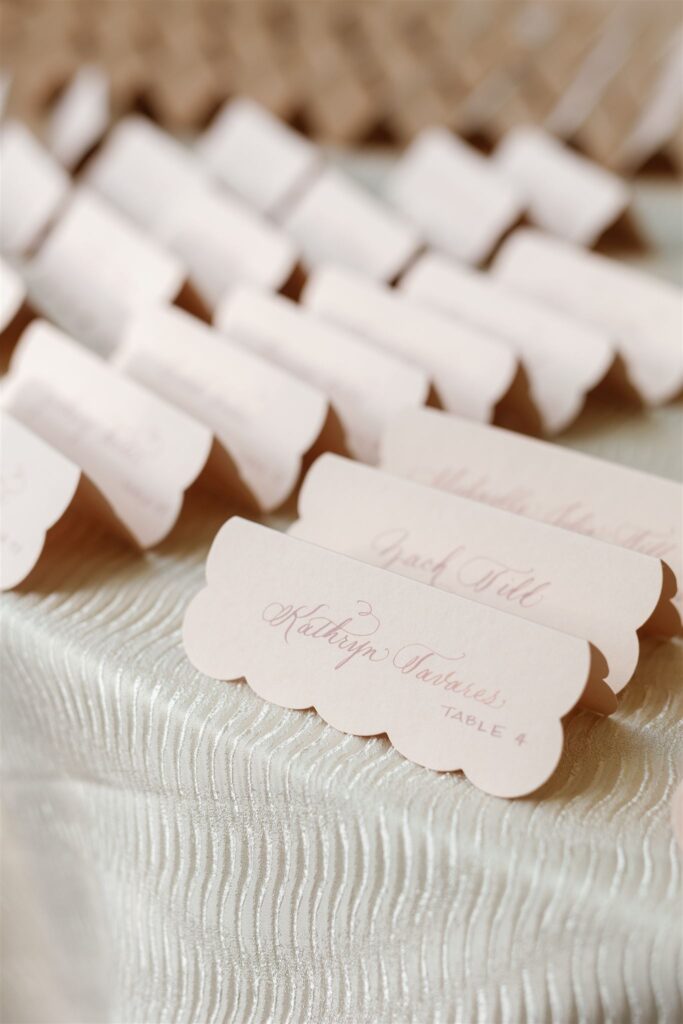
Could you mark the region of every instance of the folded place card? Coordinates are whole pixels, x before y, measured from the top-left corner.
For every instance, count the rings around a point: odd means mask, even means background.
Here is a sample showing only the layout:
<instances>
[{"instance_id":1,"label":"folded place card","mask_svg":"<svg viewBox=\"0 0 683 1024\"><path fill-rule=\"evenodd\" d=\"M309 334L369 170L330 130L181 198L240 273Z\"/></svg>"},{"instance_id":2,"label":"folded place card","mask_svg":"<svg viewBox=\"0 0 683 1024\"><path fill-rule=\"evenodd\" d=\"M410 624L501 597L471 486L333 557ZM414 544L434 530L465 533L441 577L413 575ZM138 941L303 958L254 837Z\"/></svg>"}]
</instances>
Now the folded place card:
<instances>
[{"instance_id":1,"label":"folded place card","mask_svg":"<svg viewBox=\"0 0 683 1024\"><path fill-rule=\"evenodd\" d=\"M263 213L274 214L315 176L322 162L321 152L302 136L280 121L265 108L250 99L238 97L225 105L198 141L196 151L210 171L234 192Z\"/></svg>"},{"instance_id":2,"label":"folded place card","mask_svg":"<svg viewBox=\"0 0 683 1024\"><path fill-rule=\"evenodd\" d=\"M494 152L492 159L501 172L510 180L524 198L530 219L541 228L581 245L592 246L606 230L621 218L630 203L630 190L621 178L576 152L544 130L528 126L520 126L507 133Z\"/></svg>"},{"instance_id":3,"label":"folded place card","mask_svg":"<svg viewBox=\"0 0 683 1024\"><path fill-rule=\"evenodd\" d=\"M645 402L655 404L667 401L677 396L683 387L683 346L681 342L681 326L683 314L683 293L680 287L654 278L614 260L585 250L537 231L516 231L506 242L497 257L492 270L499 280L582 318L609 333L623 358L631 382Z\"/></svg>"},{"instance_id":4,"label":"folded place card","mask_svg":"<svg viewBox=\"0 0 683 1024\"><path fill-rule=\"evenodd\" d=\"M22 307L26 297L26 289L20 274L8 263L0 257L0 338L11 328Z\"/></svg>"},{"instance_id":5,"label":"folded place card","mask_svg":"<svg viewBox=\"0 0 683 1024\"><path fill-rule=\"evenodd\" d=\"M106 133L111 117L110 79L103 69L95 66L83 66L77 72L52 109L47 127L47 138L49 147L54 156L67 168L74 170Z\"/></svg>"},{"instance_id":6,"label":"folded place card","mask_svg":"<svg viewBox=\"0 0 683 1024\"><path fill-rule=\"evenodd\" d=\"M639 104L639 112L631 130L621 142L617 158L619 165L632 170L640 167L651 157L662 152L680 128L683 117L683 90L681 86L681 67L683 63L683 32L681 28L667 40L668 45L661 62L657 81L643 104Z\"/></svg>"},{"instance_id":7,"label":"folded place card","mask_svg":"<svg viewBox=\"0 0 683 1024\"><path fill-rule=\"evenodd\" d=\"M23 255L35 245L54 217L67 196L70 186L68 177L63 169L22 124L13 121L4 124L0 130L0 177L2 192L0 207L0 251Z\"/></svg>"},{"instance_id":8,"label":"folded place card","mask_svg":"<svg viewBox=\"0 0 683 1024\"><path fill-rule=\"evenodd\" d=\"M120 122L88 169L87 180L104 197L142 227L151 232L180 258L205 303L212 308L224 293L237 282L246 281L261 287L279 289L291 275L298 259L295 247L282 230L263 218L243 201L214 185L194 154L168 134L143 117L129 117Z\"/></svg>"},{"instance_id":9,"label":"folded place card","mask_svg":"<svg viewBox=\"0 0 683 1024\"><path fill-rule=\"evenodd\" d=\"M172 301L182 293L185 280L185 269L177 258L164 250L112 207L95 195L82 188L74 193L66 209L37 254L25 267L30 299L35 307L74 337L102 353L109 353L116 346L126 319L131 312L143 306Z\"/></svg>"},{"instance_id":10,"label":"folded place card","mask_svg":"<svg viewBox=\"0 0 683 1024\"><path fill-rule=\"evenodd\" d=\"M326 266L315 272L309 280L303 294L303 303L315 313L371 340L393 354L421 368L429 377L441 403L447 410L478 420L489 421L493 419L495 408L511 388L518 372L517 358L503 343L487 334L413 303L395 290L344 270Z\"/></svg>"},{"instance_id":11,"label":"folded place card","mask_svg":"<svg viewBox=\"0 0 683 1024\"><path fill-rule=\"evenodd\" d=\"M489 273L469 268L439 255L427 253L414 264L400 282L400 290L411 299L442 310L485 330L508 344L521 360L529 381L530 395L539 414L543 431L555 434L567 427L581 411L587 393L604 378L614 363L616 352L607 333L503 284Z\"/></svg>"},{"instance_id":12,"label":"folded place card","mask_svg":"<svg viewBox=\"0 0 683 1024\"><path fill-rule=\"evenodd\" d=\"M37 563L44 546L47 530L60 519L74 498L81 474L78 467L8 414L0 412L0 590L13 588L25 579Z\"/></svg>"},{"instance_id":13,"label":"folded place card","mask_svg":"<svg viewBox=\"0 0 683 1024\"><path fill-rule=\"evenodd\" d=\"M332 726L344 732L367 736L385 733L401 755L423 766L442 771L462 769L474 785L497 796L514 797L529 793L546 781L557 765L563 745L562 719L591 689L603 689L604 658L584 640L533 623L234 517L221 528L207 557L207 587L192 600L183 623L184 648L195 667L213 678L231 680L244 677L258 695L281 706L302 709L312 707Z\"/></svg>"},{"instance_id":14,"label":"folded place card","mask_svg":"<svg viewBox=\"0 0 683 1024\"><path fill-rule=\"evenodd\" d=\"M288 299L243 287L234 291L219 306L215 315L216 326L235 341L268 358L301 377L327 394L343 428L349 451L356 457L369 462L377 461L379 441L384 428L400 411L421 405L427 398L429 387L427 378L420 369L392 356L352 333L330 325Z\"/></svg>"},{"instance_id":15,"label":"folded place card","mask_svg":"<svg viewBox=\"0 0 683 1024\"><path fill-rule=\"evenodd\" d=\"M210 428L225 455L219 467L223 481L241 494L246 487L247 497L263 511L269 511L284 503L299 479L303 456L312 448L324 428L329 406L324 394L264 359L245 350L192 316L173 308L149 308L130 318L114 361L124 371Z\"/></svg>"},{"instance_id":16,"label":"folded place card","mask_svg":"<svg viewBox=\"0 0 683 1024\"><path fill-rule=\"evenodd\" d=\"M673 569L680 589L683 585L683 488L678 483L494 427L485 427L429 409L403 414L387 429L382 442L381 464L387 471L502 509L661 559ZM682 607L680 591L675 602Z\"/></svg>"},{"instance_id":17,"label":"folded place card","mask_svg":"<svg viewBox=\"0 0 683 1024\"><path fill-rule=\"evenodd\" d=\"M500 173L495 164L443 128L430 128L420 133L397 164L390 177L387 194L396 207L416 226L431 245L469 263L478 264L488 257L504 233L518 221L524 212L524 202L517 189Z\"/></svg>"},{"instance_id":18,"label":"folded place card","mask_svg":"<svg viewBox=\"0 0 683 1024\"><path fill-rule=\"evenodd\" d=\"M328 169L319 175L281 219L284 228L299 245L306 263L312 267L324 262L332 262L358 271L378 280L391 281L403 270L420 246L420 240L415 230L388 206L350 179L333 169Z\"/></svg>"},{"instance_id":19,"label":"folded place card","mask_svg":"<svg viewBox=\"0 0 683 1024\"><path fill-rule=\"evenodd\" d=\"M406 480L334 455L322 455L310 468L299 496L299 519L289 531L292 535L556 629L590 640L606 658L609 669L605 682L618 693L632 677L639 655L638 629L669 637L680 631L680 617L670 602L677 588L673 572L661 560L557 528Z\"/></svg>"},{"instance_id":20,"label":"folded place card","mask_svg":"<svg viewBox=\"0 0 683 1024\"><path fill-rule=\"evenodd\" d=\"M2 394L3 409L78 466L104 497L100 510L105 516L116 519L116 525L140 547L148 547L162 540L171 529L179 515L185 490L193 483L205 465L211 449L211 431L127 377L44 321L35 321L25 331L12 360L10 374Z\"/></svg>"}]
</instances>

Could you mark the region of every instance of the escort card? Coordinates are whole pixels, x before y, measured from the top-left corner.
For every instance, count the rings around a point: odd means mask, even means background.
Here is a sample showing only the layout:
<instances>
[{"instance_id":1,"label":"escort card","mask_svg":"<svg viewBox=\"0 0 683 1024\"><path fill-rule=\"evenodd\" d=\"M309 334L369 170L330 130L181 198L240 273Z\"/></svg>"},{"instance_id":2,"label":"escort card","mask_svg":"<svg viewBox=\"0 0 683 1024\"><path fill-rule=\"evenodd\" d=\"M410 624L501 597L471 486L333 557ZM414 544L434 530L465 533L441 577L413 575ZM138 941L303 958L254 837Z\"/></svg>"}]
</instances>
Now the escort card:
<instances>
[{"instance_id":1,"label":"escort card","mask_svg":"<svg viewBox=\"0 0 683 1024\"><path fill-rule=\"evenodd\" d=\"M263 213L275 214L314 177L323 162L320 151L301 135L290 128L257 103L247 98L237 98L225 105L198 141L196 151L211 172L238 196Z\"/></svg>"},{"instance_id":2,"label":"escort card","mask_svg":"<svg viewBox=\"0 0 683 1024\"><path fill-rule=\"evenodd\" d=\"M606 658L610 671L605 680L614 692L620 692L634 673L639 655L638 628L670 637L680 631L680 618L669 601L677 589L672 570L660 560L450 494L443 493L333 455L323 455L310 468L299 496L299 519L290 530L290 534L459 595L589 640Z\"/></svg>"},{"instance_id":3,"label":"escort card","mask_svg":"<svg viewBox=\"0 0 683 1024\"><path fill-rule=\"evenodd\" d=\"M414 264L400 282L400 289L409 298L449 313L484 330L509 345L522 362L528 378L531 397L538 411L544 433L553 434L564 429L577 417L584 405L586 394L604 378L613 364L616 354L609 335L600 329L575 318L505 285L490 274L469 268L436 254L427 253Z\"/></svg>"},{"instance_id":4,"label":"escort card","mask_svg":"<svg viewBox=\"0 0 683 1024\"><path fill-rule=\"evenodd\" d=\"M26 291L22 278L11 265L7 263L4 259L0 258L0 338L4 339L5 333L9 331L13 323L18 316L26 297Z\"/></svg>"},{"instance_id":5,"label":"escort card","mask_svg":"<svg viewBox=\"0 0 683 1024\"><path fill-rule=\"evenodd\" d=\"M129 117L118 124L88 170L87 178L90 184L108 200L167 246L181 259L204 302L212 308L231 286L243 280L268 289L280 289L291 276L297 261L296 249L281 229L266 221L241 200L214 186L196 156L169 135L143 117Z\"/></svg>"},{"instance_id":6,"label":"escort card","mask_svg":"<svg viewBox=\"0 0 683 1024\"><path fill-rule=\"evenodd\" d=\"M342 425L350 453L364 461L377 461L379 441L384 428L401 410L421 405L428 396L428 380L421 370L392 356L352 333L330 325L288 299L243 287L234 291L217 309L214 323L232 339L268 358L301 377L328 395Z\"/></svg>"},{"instance_id":7,"label":"escort card","mask_svg":"<svg viewBox=\"0 0 683 1024\"><path fill-rule=\"evenodd\" d=\"M421 132L399 161L389 179L387 195L396 206L416 227L431 245L465 262L478 264L487 258L504 233L518 221L524 212L524 199L492 162L444 128L431 128Z\"/></svg>"},{"instance_id":8,"label":"escort card","mask_svg":"<svg viewBox=\"0 0 683 1024\"><path fill-rule=\"evenodd\" d=\"M481 421L492 421L497 405L511 389L518 373L517 357L495 337L411 302L395 290L339 268L328 266L316 271L308 281L302 297L302 302L316 314L372 341L395 356L420 367L428 376L443 407L449 411Z\"/></svg>"},{"instance_id":9,"label":"escort card","mask_svg":"<svg viewBox=\"0 0 683 1024\"><path fill-rule=\"evenodd\" d=\"M82 66L52 108L47 128L48 145L54 156L66 167L73 171L104 136L109 125L111 114L110 81L104 69L94 66Z\"/></svg>"},{"instance_id":10,"label":"escort card","mask_svg":"<svg viewBox=\"0 0 683 1024\"><path fill-rule=\"evenodd\" d=\"M117 371L45 321L35 321L25 331L12 360L9 378L3 392L3 408L81 469L104 496L127 536L142 548L156 544L168 534L180 513L184 491L193 483L205 465L211 449L211 431Z\"/></svg>"},{"instance_id":11,"label":"escort card","mask_svg":"<svg viewBox=\"0 0 683 1024\"><path fill-rule=\"evenodd\" d=\"M331 168L321 173L281 219L283 226L300 247L305 261L311 268L328 261L350 268L377 280L391 281L402 271L419 248L420 240L414 229L388 206L348 178Z\"/></svg>"},{"instance_id":12,"label":"escort card","mask_svg":"<svg viewBox=\"0 0 683 1024\"><path fill-rule=\"evenodd\" d=\"M5 590L17 585L25 579L37 563L44 546L47 530L60 519L74 498L80 477L79 468L5 412L0 412L0 589Z\"/></svg>"},{"instance_id":13,"label":"escort card","mask_svg":"<svg viewBox=\"0 0 683 1024\"><path fill-rule=\"evenodd\" d=\"M584 250L536 231L516 231L503 246L493 266L493 273L503 282L582 318L610 334L624 360L630 380L646 403L657 404L675 398L683 387L683 347L681 343L681 320L683 313L683 292L676 285L661 281L616 261Z\"/></svg>"},{"instance_id":14,"label":"escort card","mask_svg":"<svg viewBox=\"0 0 683 1024\"><path fill-rule=\"evenodd\" d=\"M35 257L26 267L29 295L35 307L73 336L101 353L110 353L117 344L126 319L131 312L143 306L172 301L181 293L186 273L180 262L98 197L83 189L75 192L67 208Z\"/></svg>"},{"instance_id":15,"label":"escort card","mask_svg":"<svg viewBox=\"0 0 683 1024\"><path fill-rule=\"evenodd\" d=\"M221 528L207 557L207 587L192 600L182 625L185 650L195 668L216 679L231 680L243 677L261 698L289 708L315 708L326 722L344 732L367 736L385 733L403 757L439 772L461 769L475 786L497 796L516 797L533 791L553 773L564 741L561 720L590 690L604 691L602 656L586 641L473 602L234 517Z\"/></svg>"},{"instance_id":16,"label":"escort card","mask_svg":"<svg viewBox=\"0 0 683 1024\"><path fill-rule=\"evenodd\" d=\"M387 430L382 441L381 466L391 472L480 502L664 560L674 570L680 588L683 583L683 488L677 483L501 429L482 426L428 409L401 415ZM680 592L675 603L682 605Z\"/></svg>"},{"instance_id":17,"label":"escort card","mask_svg":"<svg viewBox=\"0 0 683 1024\"><path fill-rule=\"evenodd\" d=\"M540 227L579 245L590 246L625 213L630 201L630 190L622 179L568 147L548 133L530 126L520 126L507 133L494 152L492 159L503 175L509 179L523 197L531 220Z\"/></svg>"},{"instance_id":18,"label":"escort card","mask_svg":"<svg viewBox=\"0 0 683 1024\"><path fill-rule=\"evenodd\" d=\"M247 351L184 312L171 308L149 308L135 315L127 325L121 346L114 358L118 367L210 428L225 455L221 468L223 481L240 494L246 488L248 501L267 512L284 503L300 477L303 456L312 448L322 431L329 411L326 395L257 355Z\"/></svg>"},{"instance_id":19,"label":"escort card","mask_svg":"<svg viewBox=\"0 0 683 1024\"><path fill-rule=\"evenodd\" d=\"M0 130L0 165L2 169L2 202L0 206L0 249L4 252L18 255L25 254L37 243L65 200L70 187L68 175L22 124L12 121L4 124Z\"/></svg>"}]
</instances>

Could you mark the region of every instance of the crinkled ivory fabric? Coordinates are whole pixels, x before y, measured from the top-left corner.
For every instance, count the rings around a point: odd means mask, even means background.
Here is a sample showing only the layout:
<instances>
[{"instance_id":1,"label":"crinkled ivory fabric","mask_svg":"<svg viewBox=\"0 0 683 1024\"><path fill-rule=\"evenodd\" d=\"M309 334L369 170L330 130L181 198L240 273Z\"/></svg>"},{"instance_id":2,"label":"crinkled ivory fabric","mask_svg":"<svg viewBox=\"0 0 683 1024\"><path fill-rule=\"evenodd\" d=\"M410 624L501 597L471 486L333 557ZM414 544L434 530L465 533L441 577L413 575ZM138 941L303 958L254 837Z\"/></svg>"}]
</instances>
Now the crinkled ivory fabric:
<instances>
[{"instance_id":1,"label":"crinkled ivory fabric","mask_svg":"<svg viewBox=\"0 0 683 1024\"><path fill-rule=\"evenodd\" d=\"M671 798L681 766L682 645L651 643L613 718L605 721L582 712L568 724L565 754L552 780L530 798L508 802L481 794L459 774L438 775L405 762L382 737L368 740L341 735L310 712L289 712L262 702L242 683L212 682L195 672L183 656L179 630L185 606L202 584L205 553L227 510L216 500L196 491L172 536L158 550L141 557L84 523L66 524L28 585L3 597L2 723L4 756L3 1019L8 1022L157 1022L334 1024L648 1022L675 1024L683 1019L682 862L670 825ZM568 443L673 477L680 476L680 406L645 415L595 408L566 438Z\"/></svg>"}]
</instances>

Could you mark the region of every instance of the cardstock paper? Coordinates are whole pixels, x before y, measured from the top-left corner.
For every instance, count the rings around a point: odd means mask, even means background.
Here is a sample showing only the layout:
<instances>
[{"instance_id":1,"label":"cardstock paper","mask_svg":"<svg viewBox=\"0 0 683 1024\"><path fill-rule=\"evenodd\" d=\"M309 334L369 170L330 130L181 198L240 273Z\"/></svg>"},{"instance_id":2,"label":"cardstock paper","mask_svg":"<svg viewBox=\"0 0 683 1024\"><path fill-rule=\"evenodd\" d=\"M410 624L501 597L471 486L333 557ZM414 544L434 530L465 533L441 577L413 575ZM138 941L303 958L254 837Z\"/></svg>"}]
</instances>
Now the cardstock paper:
<instances>
[{"instance_id":1,"label":"cardstock paper","mask_svg":"<svg viewBox=\"0 0 683 1024\"><path fill-rule=\"evenodd\" d=\"M262 213L274 214L315 176L322 163L321 152L301 135L290 128L257 103L247 98L237 98L225 105L198 141L196 151L210 171L225 185Z\"/></svg>"},{"instance_id":2,"label":"cardstock paper","mask_svg":"<svg viewBox=\"0 0 683 1024\"><path fill-rule=\"evenodd\" d=\"M427 398L429 386L426 376L420 369L390 355L353 333L331 325L286 298L243 287L232 292L216 311L215 325L234 340L296 374L326 394L339 418L351 454L364 461L377 461L379 441L384 428L400 411L421 405Z\"/></svg>"},{"instance_id":3,"label":"cardstock paper","mask_svg":"<svg viewBox=\"0 0 683 1024\"><path fill-rule=\"evenodd\" d=\"M181 292L185 278L185 270L179 260L145 235L115 209L87 190L82 189L75 191L66 209L37 254L26 266L29 295L35 307L74 337L101 353L110 353L117 344L127 317L144 306L173 301Z\"/></svg>"},{"instance_id":4,"label":"cardstock paper","mask_svg":"<svg viewBox=\"0 0 683 1024\"><path fill-rule=\"evenodd\" d=\"M633 676L639 657L638 629L649 623L648 631L670 636L680 631L680 618L670 602L677 588L673 573L661 560L445 493L330 454L321 456L310 468L299 496L299 519L289 531L292 535L473 600L589 640L605 656L610 670L605 682L618 693Z\"/></svg>"},{"instance_id":5,"label":"cardstock paper","mask_svg":"<svg viewBox=\"0 0 683 1024\"><path fill-rule=\"evenodd\" d=\"M584 640L552 630L234 517L221 528L207 558L207 587L192 600L183 623L183 641L188 658L197 669L216 679L231 680L243 677L262 699L290 708L315 708L327 723L344 732L367 736L385 733L403 757L438 771L463 770L474 785L497 796L514 797L533 791L554 772L563 746L562 718L579 702L588 686L599 686L605 660Z\"/></svg>"},{"instance_id":6,"label":"cardstock paper","mask_svg":"<svg viewBox=\"0 0 683 1024\"><path fill-rule=\"evenodd\" d=\"M111 103L109 78L102 68L94 66L83 66L77 72L52 109L47 129L47 137L50 150L60 163L70 169L74 169L102 138L107 130L111 115Z\"/></svg>"},{"instance_id":7,"label":"cardstock paper","mask_svg":"<svg viewBox=\"0 0 683 1024\"><path fill-rule=\"evenodd\" d=\"M0 411L0 590L13 588L25 579L37 563L44 546L47 530L60 519L73 500L80 477L80 471L78 467L12 417Z\"/></svg>"},{"instance_id":8,"label":"cardstock paper","mask_svg":"<svg viewBox=\"0 0 683 1024\"><path fill-rule=\"evenodd\" d=\"M508 132L494 151L493 160L501 172L516 187L526 203L529 218L538 226L571 242L586 246L592 246L605 231L623 215L630 203L630 190L621 178L576 152L543 130L529 126L520 126Z\"/></svg>"},{"instance_id":9,"label":"cardstock paper","mask_svg":"<svg viewBox=\"0 0 683 1024\"><path fill-rule=\"evenodd\" d=\"M613 365L616 353L608 333L507 286L489 273L464 266L437 254L427 253L411 267L400 283L400 290L410 299L441 310L484 330L510 347L520 360L527 375L531 397L540 417L542 429L550 435L563 430L577 417L584 405L586 394L602 380Z\"/></svg>"},{"instance_id":10,"label":"cardstock paper","mask_svg":"<svg viewBox=\"0 0 683 1024\"><path fill-rule=\"evenodd\" d=\"M413 223L432 246L468 263L478 264L488 257L504 233L518 221L524 212L524 201L517 188L504 177L494 163L443 128L429 128L420 133L399 161L389 179L387 195L399 210Z\"/></svg>"},{"instance_id":11,"label":"cardstock paper","mask_svg":"<svg viewBox=\"0 0 683 1024\"><path fill-rule=\"evenodd\" d=\"M22 307L26 296L26 290L22 278L13 267L0 257L0 335L10 326Z\"/></svg>"},{"instance_id":12,"label":"cardstock paper","mask_svg":"<svg viewBox=\"0 0 683 1024\"><path fill-rule=\"evenodd\" d=\"M34 321L25 331L13 357L6 386L3 391L3 408L81 469L102 494L128 537L142 548L158 543L169 533L179 514L185 490L193 483L205 465L211 449L211 431L127 377L44 321Z\"/></svg>"},{"instance_id":13,"label":"cardstock paper","mask_svg":"<svg viewBox=\"0 0 683 1024\"><path fill-rule=\"evenodd\" d=\"M683 583L683 488L678 483L494 427L485 427L429 409L404 414L389 426L382 440L381 466L388 471L461 496L648 555L666 562L674 571L680 588ZM683 608L680 591L675 604Z\"/></svg>"},{"instance_id":14,"label":"cardstock paper","mask_svg":"<svg viewBox=\"0 0 683 1024\"><path fill-rule=\"evenodd\" d=\"M658 404L676 397L683 387L683 346L681 342L681 330L683 322L683 292L678 286L655 278L609 258L590 252L537 231L523 230L514 233L504 244L491 270L500 281L592 323L610 335L623 358L631 382L646 403Z\"/></svg>"},{"instance_id":15,"label":"cardstock paper","mask_svg":"<svg viewBox=\"0 0 683 1024\"><path fill-rule=\"evenodd\" d=\"M0 250L8 254L23 255L33 247L56 215L69 190L69 180L64 170L40 144L27 128L15 121L9 121L0 128L0 188L2 195L0 206Z\"/></svg>"},{"instance_id":16,"label":"cardstock paper","mask_svg":"<svg viewBox=\"0 0 683 1024\"><path fill-rule=\"evenodd\" d=\"M317 270L307 282L302 301L312 312L368 339L395 356L421 368L429 377L444 409L481 421L492 421L496 406L512 386L518 370L517 358L505 344L485 333L418 305L396 291L344 270L329 266Z\"/></svg>"},{"instance_id":17,"label":"cardstock paper","mask_svg":"<svg viewBox=\"0 0 683 1024\"><path fill-rule=\"evenodd\" d=\"M632 169L640 167L650 158L663 150L679 129L683 118L683 87L681 79L681 68L683 64L683 31L679 30L670 41L662 61L658 78L649 96L640 108L640 112L631 131L626 137L618 153L618 159L620 166Z\"/></svg>"},{"instance_id":18,"label":"cardstock paper","mask_svg":"<svg viewBox=\"0 0 683 1024\"><path fill-rule=\"evenodd\" d=\"M326 395L259 356L247 351L185 312L172 308L150 308L134 316L129 322L114 362L125 372L209 427L228 458L222 461L222 480L240 490L246 487L253 502L263 511L269 511L284 503L299 479L303 455L311 449L323 429L328 412Z\"/></svg>"},{"instance_id":19,"label":"cardstock paper","mask_svg":"<svg viewBox=\"0 0 683 1024\"><path fill-rule=\"evenodd\" d=\"M312 268L329 261L354 270L377 280L391 281L402 271L419 248L420 238L412 226L387 205L347 177L332 169L328 169L319 175L281 219L284 228L299 245L305 262Z\"/></svg>"}]
</instances>

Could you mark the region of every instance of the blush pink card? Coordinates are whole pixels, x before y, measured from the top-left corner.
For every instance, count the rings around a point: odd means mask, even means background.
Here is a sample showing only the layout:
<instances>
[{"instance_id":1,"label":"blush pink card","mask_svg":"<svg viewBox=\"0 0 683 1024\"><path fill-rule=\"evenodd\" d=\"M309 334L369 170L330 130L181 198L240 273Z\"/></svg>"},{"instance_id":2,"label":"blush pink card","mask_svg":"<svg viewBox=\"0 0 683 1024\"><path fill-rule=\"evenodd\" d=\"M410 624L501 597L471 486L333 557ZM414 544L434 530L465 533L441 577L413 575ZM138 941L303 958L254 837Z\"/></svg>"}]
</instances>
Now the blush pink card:
<instances>
[{"instance_id":1,"label":"blush pink card","mask_svg":"<svg viewBox=\"0 0 683 1024\"><path fill-rule=\"evenodd\" d=\"M387 430L382 443L381 466L391 472L489 505L662 559L675 571L679 589L683 582L682 534L683 530L683 489L681 484L497 428L480 426L430 409L402 415ZM680 592L675 601L682 608Z\"/></svg>"},{"instance_id":2,"label":"blush pink card","mask_svg":"<svg viewBox=\"0 0 683 1024\"><path fill-rule=\"evenodd\" d=\"M496 166L524 198L530 219L541 228L579 245L590 246L625 213L630 201L630 191L624 180L569 147L547 132L525 124L509 131L495 149L492 158Z\"/></svg>"},{"instance_id":3,"label":"blush pink card","mask_svg":"<svg viewBox=\"0 0 683 1024\"><path fill-rule=\"evenodd\" d=\"M246 488L251 501L263 511L270 511L283 503L299 480L303 455L311 449L322 431L329 411L326 395L275 365L231 342L228 338L178 309L168 307L147 309L130 319L114 361L121 369L210 428L226 456L220 469L222 481L238 490Z\"/></svg>"},{"instance_id":4,"label":"blush pink card","mask_svg":"<svg viewBox=\"0 0 683 1024\"><path fill-rule=\"evenodd\" d=\"M34 321L24 332L12 359L10 374L2 395L4 409L79 467L105 498L122 531L142 548L161 542L177 520L186 490L203 469L211 449L211 431L128 378L44 321Z\"/></svg>"},{"instance_id":5,"label":"blush pink card","mask_svg":"<svg viewBox=\"0 0 683 1024\"><path fill-rule=\"evenodd\" d=\"M316 175L322 164L322 154L311 142L282 122L263 106L246 97L238 97L225 104L198 141L195 151L212 174L232 191L262 213L273 215L303 189Z\"/></svg>"},{"instance_id":6,"label":"blush pink card","mask_svg":"<svg viewBox=\"0 0 683 1024\"><path fill-rule=\"evenodd\" d=\"M191 601L183 622L183 641L188 658L198 670L216 679L235 680L243 677L262 699L290 708L316 708L325 721L341 731L366 736L385 733L399 752L419 765L441 771L462 769L473 784L491 794L513 798L530 792L547 780L557 765L563 746L562 718L581 700L587 689L603 689L604 658L587 642L411 580L234 517L221 528L209 553L206 572L207 586Z\"/></svg>"},{"instance_id":7,"label":"blush pink card","mask_svg":"<svg viewBox=\"0 0 683 1024\"><path fill-rule=\"evenodd\" d=\"M0 411L0 589L5 590L16 586L25 579L37 563L44 546L47 530L60 519L73 500L81 474L77 466L8 414Z\"/></svg>"},{"instance_id":8,"label":"blush pink card","mask_svg":"<svg viewBox=\"0 0 683 1024\"><path fill-rule=\"evenodd\" d=\"M401 272L418 250L421 241L415 229L389 206L334 169L325 169L279 219L285 230L297 242L306 265L313 267L325 262L335 262L376 280L391 281Z\"/></svg>"},{"instance_id":9,"label":"blush pink card","mask_svg":"<svg viewBox=\"0 0 683 1024\"><path fill-rule=\"evenodd\" d=\"M395 206L410 220L433 247L467 263L477 264L486 259L504 233L518 221L524 211L524 201L518 190L500 172L495 164L444 128L429 128L420 133L397 164L389 179L388 194Z\"/></svg>"},{"instance_id":10,"label":"blush pink card","mask_svg":"<svg viewBox=\"0 0 683 1024\"><path fill-rule=\"evenodd\" d=\"M74 191L64 212L35 257L25 266L29 295L36 307L68 333L101 354L108 354L115 348L125 321L131 312L147 305L173 301L182 290L186 277L185 269L179 260L142 232L116 209L85 188Z\"/></svg>"},{"instance_id":11,"label":"blush pink card","mask_svg":"<svg viewBox=\"0 0 683 1024\"><path fill-rule=\"evenodd\" d=\"M314 272L304 290L303 303L314 313L370 340L393 355L421 368L428 376L442 405L449 411L477 420L488 421L493 419L496 406L510 390L517 375L518 365L516 355L497 339L483 332L424 308L408 300L395 290L343 269L329 265Z\"/></svg>"},{"instance_id":12,"label":"blush pink card","mask_svg":"<svg viewBox=\"0 0 683 1024\"><path fill-rule=\"evenodd\" d=\"M540 417L542 429L550 435L566 428L580 414L587 393L603 379L613 365L616 353L609 334L503 284L490 274L467 267L434 253L427 253L414 264L400 282L400 290L410 299L441 310L486 331L507 344L520 359L528 377L531 397Z\"/></svg>"},{"instance_id":13,"label":"blush pink card","mask_svg":"<svg viewBox=\"0 0 683 1024\"><path fill-rule=\"evenodd\" d=\"M333 408L341 422L349 452L363 461L377 461L379 440L386 424L400 411L421 405L428 396L428 380L420 369L392 356L355 334L330 325L297 304L285 298L242 287L232 292L216 311L215 323L228 337L291 371L328 395Z\"/></svg>"},{"instance_id":14,"label":"blush pink card","mask_svg":"<svg viewBox=\"0 0 683 1024\"><path fill-rule=\"evenodd\" d=\"M675 398L683 388L683 346L681 342L681 326L683 314L683 292L680 287L660 280L617 261L585 250L537 231L525 229L514 233L503 245L494 263L492 271L500 281L586 320L609 334L623 359L631 382L646 403L658 404Z\"/></svg>"},{"instance_id":15,"label":"blush pink card","mask_svg":"<svg viewBox=\"0 0 683 1024\"><path fill-rule=\"evenodd\" d=\"M680 618L670 602L677 587L672 571L660 560L436 490L333 455L322 455L310 468L299 496L299 519L289 531L292 535L513 614L587 639L605 656L610 670L605 682L618 693L631 678L639 658L638 628L670 636L680 631Z\"/></svg>"}]
</instances>

